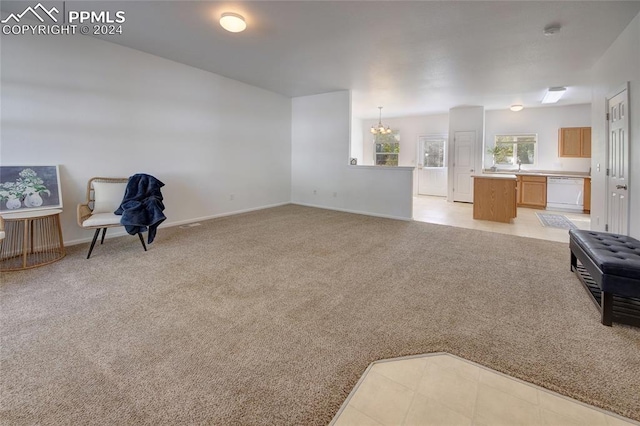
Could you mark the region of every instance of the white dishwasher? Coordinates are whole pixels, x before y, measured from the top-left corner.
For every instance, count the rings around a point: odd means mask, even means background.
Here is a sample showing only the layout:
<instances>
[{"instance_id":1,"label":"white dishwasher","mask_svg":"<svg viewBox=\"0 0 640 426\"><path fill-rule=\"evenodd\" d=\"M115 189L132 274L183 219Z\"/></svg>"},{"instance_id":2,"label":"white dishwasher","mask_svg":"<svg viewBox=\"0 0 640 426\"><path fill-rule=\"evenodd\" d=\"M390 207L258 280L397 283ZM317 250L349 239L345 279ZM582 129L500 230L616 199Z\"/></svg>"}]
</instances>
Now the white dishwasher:
<instances>
[{"instance_id":1,"label":"white dishwasher","mask_svg":"<svg viewBox=\"0 0 640 426\"><path fill-rule=\"evenodd\" d=\"M584 178L562 177L547 177L547 210L572 210L583 211L583 196Z\"/></svg>"}]
</instances>

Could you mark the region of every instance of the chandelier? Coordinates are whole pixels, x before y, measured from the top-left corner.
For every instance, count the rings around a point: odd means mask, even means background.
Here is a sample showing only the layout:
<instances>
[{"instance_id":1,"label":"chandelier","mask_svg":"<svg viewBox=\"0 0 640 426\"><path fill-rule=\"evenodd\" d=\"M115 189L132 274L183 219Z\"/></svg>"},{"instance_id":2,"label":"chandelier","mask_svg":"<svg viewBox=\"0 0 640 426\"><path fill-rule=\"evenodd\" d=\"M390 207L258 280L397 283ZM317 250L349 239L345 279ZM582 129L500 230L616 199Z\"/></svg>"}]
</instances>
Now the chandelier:
<instances>
[{"instance_id":1,"label":"chandelier","mask_svg":"<svg viewBox=\"0 0 640 426\"><path fill-rule=\"evenodd\" d=\"M388 134L392 133L392 131L388 126L385 128L381 121L381 112L383 107L379 105L380 114L379 118L379 122L377 126L372 126L370 130L371 133L375 135L378 134L382 135L384 134Z\"/></svg>"}]
</instances>

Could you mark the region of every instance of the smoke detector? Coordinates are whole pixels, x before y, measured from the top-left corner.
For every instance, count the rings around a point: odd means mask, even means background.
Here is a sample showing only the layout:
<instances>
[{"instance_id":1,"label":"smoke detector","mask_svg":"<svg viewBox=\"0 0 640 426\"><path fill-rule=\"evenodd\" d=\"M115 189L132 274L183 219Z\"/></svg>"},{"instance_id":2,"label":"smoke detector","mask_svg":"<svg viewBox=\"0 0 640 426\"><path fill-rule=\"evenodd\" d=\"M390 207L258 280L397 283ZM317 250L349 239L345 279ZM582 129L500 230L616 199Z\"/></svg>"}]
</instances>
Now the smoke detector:
<instances>
[{"instance_id":1,"label":"smoke detector","mask_svg":"<svg viewBox=\"0 0 640 426\"><path fill-rule=\"evenodd\" d=\"M553 24L546 26L543 31L544 36L552 36L560 32L561 26L558 24Z\"/></svg>"}]
</instances>

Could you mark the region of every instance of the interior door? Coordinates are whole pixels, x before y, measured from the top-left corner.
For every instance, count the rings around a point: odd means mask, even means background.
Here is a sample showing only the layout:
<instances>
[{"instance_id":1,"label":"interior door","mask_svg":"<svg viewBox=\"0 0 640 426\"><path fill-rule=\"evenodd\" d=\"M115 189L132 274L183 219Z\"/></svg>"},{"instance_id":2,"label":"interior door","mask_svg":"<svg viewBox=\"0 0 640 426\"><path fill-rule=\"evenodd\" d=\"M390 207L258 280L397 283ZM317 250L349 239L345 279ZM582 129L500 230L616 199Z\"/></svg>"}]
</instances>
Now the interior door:
<instances>
[{"instance_id":1,"label":"interior door","mask_svg":"<svg viewBox=\"0 0 640 426\"><path fill-rule=\"evenodd\" d=\"M469 202L473 202L473 187L472 176L475 171L474 161L475 157L475 147L476 131L465 131L463 132L455 132L454 137L454 153L453 174L454 178L453 189L453 201Z\"/></svg>"},{"instance_id":2,"label":"interior door","mask_svg":"<svg viewBox=\"0 0 640 426\"><path fill-rule=\"evenodd\" d=\"M628 92L626 88L607 100L608 120L608 138L607 143L608 151L607 206L607 217L608 231L614 233L628 235L629 202L628 197L629 152L628 129L629 124L628 113Z\"/></svg>"},{"instance_id":3,"label":"interior door","mask_svg":"<svg viewBox=\"0 0 640 426\"><path fill-rule=\"evenodd\" d=\"M422 195L443 196L447 196L447 178L446 155L447 135L419 136L418 153L418 194Z\"/></svg>"}]
</instances>

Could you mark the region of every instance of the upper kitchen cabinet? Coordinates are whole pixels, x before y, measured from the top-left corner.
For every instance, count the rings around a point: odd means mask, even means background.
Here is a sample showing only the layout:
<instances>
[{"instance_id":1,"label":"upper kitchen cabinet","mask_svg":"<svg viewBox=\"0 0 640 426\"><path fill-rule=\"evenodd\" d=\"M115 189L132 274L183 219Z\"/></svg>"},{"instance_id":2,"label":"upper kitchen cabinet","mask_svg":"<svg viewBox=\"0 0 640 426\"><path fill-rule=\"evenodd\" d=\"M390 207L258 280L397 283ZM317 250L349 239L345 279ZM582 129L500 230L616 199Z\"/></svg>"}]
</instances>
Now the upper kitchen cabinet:
<instances>
[{"instance_id":1,"label":"upper kitchen cabinet","mask_svg":"<svg viewBox=\"0 0 640 426\"><path fill-rule=\"evenodd\" d=\"M575 127L573 128L559 128L559 157L566 157L591 158L591 127Z\"/></svg>"}]
</instances>

